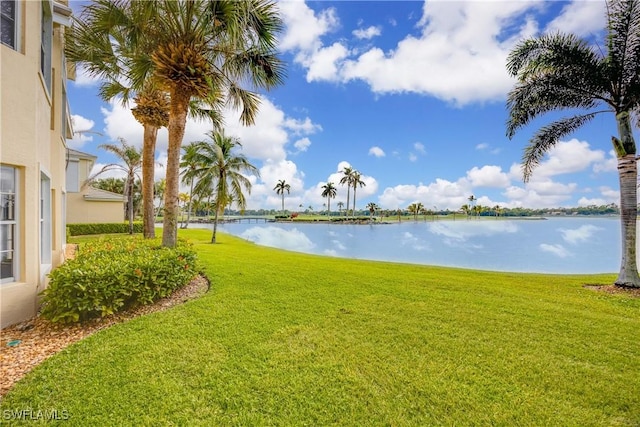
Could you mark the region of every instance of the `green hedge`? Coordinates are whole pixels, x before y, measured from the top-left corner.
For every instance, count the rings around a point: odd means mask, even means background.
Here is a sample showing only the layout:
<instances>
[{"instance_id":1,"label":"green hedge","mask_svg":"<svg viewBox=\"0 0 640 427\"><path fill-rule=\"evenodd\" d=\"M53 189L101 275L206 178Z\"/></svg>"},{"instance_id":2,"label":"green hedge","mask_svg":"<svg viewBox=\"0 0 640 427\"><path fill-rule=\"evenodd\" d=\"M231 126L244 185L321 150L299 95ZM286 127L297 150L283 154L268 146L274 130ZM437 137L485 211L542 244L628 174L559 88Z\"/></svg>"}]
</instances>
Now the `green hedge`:
<instances>
[{"instance_id":1,"label":"green hedge","mask_svg":"<svg viewBox=\"0 0 640 427\"><path fill-rule=\"evenodd\" d=\"M86 235L105 234L125 233L129 233L129 225L127 221L122 223L108 223L86 224L67 224L68 231L70 236ZM134 233L143 233L143 222L133 222Z\"/></svg>"},{"instance_id":2,"label":"green hedge","mask_svg":"<svg viewBox=\"0 0 640 427\"><path fill-rule=\"evenodd\" d=\"M169 295L175 290L187 284L199 271L195 252L191 245L181 240L174 249L162 248L159 240L128 239L102 239L83 244L78 250L75 258L64 263L49 274L49 285L42 293L43 297L42 316L54 322L68 323L82 321L93 317L106 316L133 306L148 304Z\"/></svg>"}]
</instances>

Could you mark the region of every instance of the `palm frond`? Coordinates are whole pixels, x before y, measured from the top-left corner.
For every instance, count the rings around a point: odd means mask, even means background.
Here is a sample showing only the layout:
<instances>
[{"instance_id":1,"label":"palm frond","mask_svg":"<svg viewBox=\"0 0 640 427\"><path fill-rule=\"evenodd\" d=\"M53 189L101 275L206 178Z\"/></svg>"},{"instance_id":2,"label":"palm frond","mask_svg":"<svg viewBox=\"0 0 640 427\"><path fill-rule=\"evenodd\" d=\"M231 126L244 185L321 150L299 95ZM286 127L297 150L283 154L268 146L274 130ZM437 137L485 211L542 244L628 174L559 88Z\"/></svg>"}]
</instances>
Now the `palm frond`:
<instances>
[{"instance_id":1,"label":"palm frond","mask_svg":"<svg viewBox=\"0 0 640 427\"><path fill-rule=\"evenodd\" d=\"M528 181L534 169L540 162L546 153L563 137L571 133L586 123L594 118L597 113L591 113L583 115L579 115L559 120L541 128L532 138L526 148L522 160L523 174L524 182Z\"/></svg>"}]
</instances>

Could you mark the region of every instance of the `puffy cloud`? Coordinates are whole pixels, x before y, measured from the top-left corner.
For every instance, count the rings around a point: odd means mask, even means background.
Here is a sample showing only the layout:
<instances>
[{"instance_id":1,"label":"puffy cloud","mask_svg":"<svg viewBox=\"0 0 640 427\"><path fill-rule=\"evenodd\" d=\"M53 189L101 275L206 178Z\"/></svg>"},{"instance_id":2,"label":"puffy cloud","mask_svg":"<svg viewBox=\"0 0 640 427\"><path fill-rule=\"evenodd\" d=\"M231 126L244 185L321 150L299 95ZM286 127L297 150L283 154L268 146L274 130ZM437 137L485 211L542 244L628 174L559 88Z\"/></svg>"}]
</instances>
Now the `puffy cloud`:
<instances>
[{"instance_id":1,"label":"puffy cloud","mask_svg":"<svg viewBox=\"0 0 640 427\"><path fill-rule=\"evenodd\" d=\"M500 167L488 165L481 168L474 167L467 172L467 178L473 187L488 187L505 188L510 185L510 180L507 174L502 171Z\"/></svg>"},{"instance_id":2,"label":"puffy cloud","mask_svg":"<svg viewBox=\"0 0 640 427\"><path fill-rule=\"evenodd\" d=\"M305 152L311 144L311 142L309 138L305 137L305 138L300 139L295 142L294 145L298 152Z\"/></svg>"},{"instance_id":3,"label":"puffy cloud","mask_svg":"<svg viewBox=\"0 0 640 427\"><path fill-rule=\"evenodd\" d=\"M283 19L285 23L285 31L283 36L280 40L279 47L284 50L293 50L312 51L320 46L319 38L323 35L338 28L339 22L335 9L331 8L323 10L317 14L302 1L283 1L278 4Z\"/></svg>"},{"instance_id":4,"label":"puffy cloud","mask_svg":"<svg viewBox=\"0 0 640 427\"><path fill-rule=\"evenodd\" d=\"M361 39L371 39L381 34L381 28L376 26L371 26L365 29L357 29L352 32L352 33L356 38Z\"/></svg>"},{"instance_id":5,"label":"puffy cloud","mask_svg":"<svg viewBox=\"0 0 640 427\"><path fill-rule=\"evenodd\" d=\"M339 73L338 71L339 63L348 56L349 52L347 48L339 41L330 46L321 48L302 61L304 65L308 68L307 77L307 82L327 80L328 81L339 81Z\"/></svg>"},{"instance_id":6,"label":"puffy cloud","mask_svg":"<svg viewBox=\"0 0 640 427\"><path fill-rule=\"evenodd\" d=\"M404 209L410 204L416 202L422 202L426 207L436 206L440 209L451 209L456 210L466 203L468 195L471 194L471 186L467 180L461 179L456 182L451 182L437 177L436 181L427 185L422 184L418 185L399 185L392 187L385 188L382 194L379 198L379 203L383 209Z\"/></svg>"},{"instance_id":7,"label":"puffy cloud","mask_svg":"<svg viewBox=\"0 0 640 427\"><path fill-rule=\"evenodd\" d=\"M560 15L550 22L545 29L546 32L551 32L560 31L586 37L600 31L606 27L606 3L594 1L573 1L565 5Z\"/></svg>"},{"instance_id":8,"label":"puffy cloud","mask_svg":"<svg viewBox=\"0 0 640 427\"><path fill-rule=\"evenodd\" d=\"M93 140L92 134L99 133L93 130L95 123L94 121L79 115L75 114L70 116L74 132L73 139L67 140L67 143L70 148L77 149L81 149L86 142Z\"/></svg>"},{"instance_id":9,"label":"puffy cloud","mask_svg":"<svg viewBox=\"0 0 640 427\"><path fill-rule=\"evenodd\" d=\"M475 150L484 150L488 148L489 148L489 144L485 143L479 143L481 144L477 144L475 148L477 149Z\"/></svg>"},{"instance_id":10,"label":"puffy cloud","mask_svg":"<svg viewBox=\"0 0 640 427\"><path fill-rule=\"evenodd\" d=\"M610 172L616 172L618 163L616 155L614 151L610 149L609 156L603 160L599 162L594 163L593 168L594 173Z\"/></svg>"},{"instance_id":11,"label":"puffy cloud","mask_svg":"<svg viewBox=\"0 0 640 427\"><path fill-rule=\"evenodd\" d=\"M562 174L566 174L578 172L588 169L592 164L601 164L605 158L605 153L601 150L592 150L587 141L580 141L574 138L568 141L560 141L549 151L542 162L533 172L532 179L539 177L549 177Z\"/></svg>"},{"instance_id":12,"label":"puffy cloud","mask_svg":"<svg viewBox=\"0 0 640 427\"><path fill-rule=\"evenodd\" d=\"M368 154L380 158L380 157L384 157L386 154L380 147L374 146L370 148Z\"/></svg>"},{"instance_id":13,"label":"puffy cloud","mask_svg":"<svg viewBox=\"0 0 640 427\"><path fill-rule=\"evenodd\" d=\"M409 156L409 160L412 162L416 162L418 159L417 155L413 153L410 153Z\"/></svg>"}]
</instances>

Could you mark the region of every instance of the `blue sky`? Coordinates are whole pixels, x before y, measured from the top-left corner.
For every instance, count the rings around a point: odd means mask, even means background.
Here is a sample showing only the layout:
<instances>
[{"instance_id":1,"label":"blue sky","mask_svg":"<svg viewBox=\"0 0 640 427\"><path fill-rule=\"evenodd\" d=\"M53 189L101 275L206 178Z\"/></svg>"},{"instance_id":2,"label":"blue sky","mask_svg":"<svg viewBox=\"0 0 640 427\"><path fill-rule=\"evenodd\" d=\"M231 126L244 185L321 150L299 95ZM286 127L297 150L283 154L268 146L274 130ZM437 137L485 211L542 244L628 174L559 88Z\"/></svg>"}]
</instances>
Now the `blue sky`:
<instances>
[{"instance_id":1,"label":"blue sky","mask_svg":"<svg viewBox=\"0 0 640 427\"><path fill-rule=\"evenodd\" d=\"M254 126L245 128L238 123L238 114L231 111L226 115L226 133L240 137L245 153L260 170L261 178L252 177L253 187L247 208L280 208L281 198L272 190L277 181L284 178L291 186L291 194L286 197L286 209L296 210L300 204L322 210L321 186L330 180L338 186L338 194L331 204L336 210L338 201L346 202L346 189L338 184L344 166L349 165L362 173L366 186L357 191L358 209L372 201L386 209L403 209L415 201L440 209L459 209L473 193L481 205L512 207L564 207L618 202L618 179L609 137L616 134L614 116L604 114L556 146L535 171L530 183L523 183L519 165L523 150L532 133L549 119L539 120L518 133L511 142L505 137L506 95L514 82L505 72L505 59L511 47L521 38L559 29L602 43L602 30L605 25L605 2L595 1L484 1L348 1L328 2L280 1L279 5L286 27L280 38L280 48L287 65L286 84L262 95L262 108ZM101 101L97 95L98 83L79 72L77 80L68 84L68 95L76 131L90 131L77 135L68 146L98 156L98 167L116 160L97 145L112 142L121 137L138 146L142 145L142 128L133 118L128 107ZM204 122L188 122L184 143L202 139L211 126ZM166 161L166 129L159 133L157 158L160 165ZM165 173L160 167L155 174L159 180ZM71 2L76 12L82 3Z\"/></svg>"}]
</instances>

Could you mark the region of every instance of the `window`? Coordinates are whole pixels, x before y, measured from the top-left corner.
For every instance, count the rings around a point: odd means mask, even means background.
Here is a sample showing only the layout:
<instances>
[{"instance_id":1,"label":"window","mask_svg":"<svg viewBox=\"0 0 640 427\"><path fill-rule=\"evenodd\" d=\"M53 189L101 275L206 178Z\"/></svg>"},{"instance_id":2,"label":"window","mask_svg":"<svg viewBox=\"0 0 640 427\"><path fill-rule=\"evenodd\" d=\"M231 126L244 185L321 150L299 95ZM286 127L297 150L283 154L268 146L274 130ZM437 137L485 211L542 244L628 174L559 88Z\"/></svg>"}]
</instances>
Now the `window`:
<instances>
[{"instance_id":1,"label":"window","mask_svg":"<svg viewBox=\"0 0 640 427\"><path fill-rule=\"evenodd\" d=\"M2 0L0 3L0 24L1 42L13 49L17 49L17 8L16 0Z\"/></svg>"},{"instance_id":2,"label":"window","mask_svg":"<svg viewBox=\"0 0 640 427\"><path fill-rule=\"evenodd\" d=\"M42 32L41 37L41 71L47 88L50 94L52 91L52 47L53 25L52 6L50 0L42 0L42 11L41 28Z\"/></svg>"},{"instance_id":3,"label":"window","mask_svg":"<svg viewBox=\"0 0 640 427\"><path fill-rule=\"evenodd\" d=\"M41 260L41 264L50 264L51 262L52 241L51 236L51 190L50 179L43 173L41 173L40 204L40 238Z\"/></svg>"},{"instance_id":4,"label":"window","mask_svg":"<svg viewBox=\"0 0 640 427\"><path fill-rule=\"evenodd\" d=\"M17 257L17 244L18 240L17 235L18 229L17 225L18 209L17 191L18 185L18 176L16 168L3 165L0 168L0 283L11 282L18 280Z\"/></svg>"}]
</instances>

